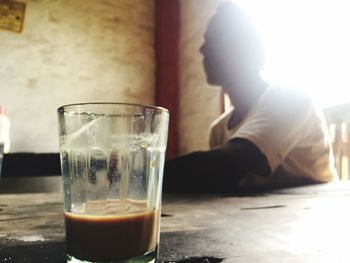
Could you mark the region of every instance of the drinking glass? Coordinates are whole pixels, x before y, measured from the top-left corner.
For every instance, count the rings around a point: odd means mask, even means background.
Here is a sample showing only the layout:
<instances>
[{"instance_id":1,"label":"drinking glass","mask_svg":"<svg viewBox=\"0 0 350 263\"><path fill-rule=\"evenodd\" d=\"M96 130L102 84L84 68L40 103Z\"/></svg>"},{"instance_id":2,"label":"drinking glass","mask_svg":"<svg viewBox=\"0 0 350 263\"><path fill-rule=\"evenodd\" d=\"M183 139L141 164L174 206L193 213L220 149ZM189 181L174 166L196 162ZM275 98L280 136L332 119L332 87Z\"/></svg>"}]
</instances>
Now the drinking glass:
<instances>
[{"instance_id":1,"label":"drinking glass","mask_svg":"<svg viewBox=\"0 0 350 263\"><path fill-rule=\"evenodd\" d=\"M158 250L162 181L165 153L167 141L169 113L166 109L159 107L117 103L88 103L62 106L58 109L60 153L63 182L67 258L67 262L88 262L147 263L156 261Z\"/></svg>"}]
</instances>

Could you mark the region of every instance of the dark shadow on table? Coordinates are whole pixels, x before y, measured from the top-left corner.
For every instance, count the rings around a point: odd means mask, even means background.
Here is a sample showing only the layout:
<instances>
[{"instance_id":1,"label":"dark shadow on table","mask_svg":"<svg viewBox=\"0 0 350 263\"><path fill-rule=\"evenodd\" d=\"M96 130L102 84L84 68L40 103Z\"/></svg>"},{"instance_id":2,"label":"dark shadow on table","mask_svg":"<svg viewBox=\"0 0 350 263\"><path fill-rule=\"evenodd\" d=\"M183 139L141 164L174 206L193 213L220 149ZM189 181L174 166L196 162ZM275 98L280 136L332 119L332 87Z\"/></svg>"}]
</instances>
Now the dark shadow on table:
<instances>
[{"instance_id":1,"label":"dark shadow on table","mask_svg":"<svg viewBox=\"0 0 350 263\"><path fill-rule=\"evenodd\" d=\"M1 254L0 262L3 263L66 263L66 256L65 245L64 241L60 242L38 243L13 247L0 248L0 256ZM187 257L183 259L176 261L160 261L160 263L217 263L222 262L222 259L213 257L205 256L200 257ZM171 255L163 255L163 258L169 258Z\"/></svg>"},{"instance_id":2,"label":"dark shadow on table","mask_svg":"<svg viewBox=\"0 0 350 263\"><path fill-rule=\"evenodd\" d=\"M0 248L0 256L1 254L0 262L3 263L62 263L66 263L65 250L65 241L57 242L34 243L26 245L11 247L12 246Z\"/></svg>"}]
</instances>

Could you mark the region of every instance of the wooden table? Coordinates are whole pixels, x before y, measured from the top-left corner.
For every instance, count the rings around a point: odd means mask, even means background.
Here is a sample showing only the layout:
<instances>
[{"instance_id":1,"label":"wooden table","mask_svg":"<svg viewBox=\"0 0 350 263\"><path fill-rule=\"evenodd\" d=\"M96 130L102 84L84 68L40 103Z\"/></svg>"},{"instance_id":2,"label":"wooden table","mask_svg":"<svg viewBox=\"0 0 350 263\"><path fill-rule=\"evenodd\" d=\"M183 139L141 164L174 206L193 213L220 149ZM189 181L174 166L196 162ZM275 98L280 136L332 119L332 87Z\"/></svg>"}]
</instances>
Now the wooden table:
<instances>
[{"instance_id":1,"label":"wooden table","mask_svg":"<svg viewBox=\"0 0 350 263\"><path fill-rule=\"evenodd\" d=\"M350 262L349 246L350 242L350 183L343 183L302 187L282 190L250 196L191 196L165 194L163 204L160 247L160 261L197 262L270 263L287 263L330 262L335 263ZM65 262L65 255L62 195L59 193L39 194L0 194L0 262L37 262Z\"/></svg>"}]
</instances>

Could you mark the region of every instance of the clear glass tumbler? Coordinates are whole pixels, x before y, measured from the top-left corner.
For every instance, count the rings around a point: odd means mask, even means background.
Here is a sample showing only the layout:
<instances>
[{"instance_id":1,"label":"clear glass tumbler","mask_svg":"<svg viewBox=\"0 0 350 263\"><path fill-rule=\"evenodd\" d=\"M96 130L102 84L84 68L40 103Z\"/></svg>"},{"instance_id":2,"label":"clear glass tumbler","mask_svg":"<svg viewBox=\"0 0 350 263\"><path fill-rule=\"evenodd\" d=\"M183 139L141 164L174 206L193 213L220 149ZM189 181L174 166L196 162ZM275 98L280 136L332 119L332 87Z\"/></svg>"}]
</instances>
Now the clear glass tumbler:
<instances>
[{"instance_id":1,"label":"clear glass tumbler","mask_svg":"<svg viewBox=\"0 0 350 263\"><path fill-rule=\"evenodd\" d=\"M107 103L91 103L87 104L75 104L63 106L58 109L61 165L63 179L67 258L67 262L90 262L147 263L156 261L158 251L162 180L166 146L167 142L169 113L166 109L158 107L129 104Z\"/></svg>"}]
</instances>

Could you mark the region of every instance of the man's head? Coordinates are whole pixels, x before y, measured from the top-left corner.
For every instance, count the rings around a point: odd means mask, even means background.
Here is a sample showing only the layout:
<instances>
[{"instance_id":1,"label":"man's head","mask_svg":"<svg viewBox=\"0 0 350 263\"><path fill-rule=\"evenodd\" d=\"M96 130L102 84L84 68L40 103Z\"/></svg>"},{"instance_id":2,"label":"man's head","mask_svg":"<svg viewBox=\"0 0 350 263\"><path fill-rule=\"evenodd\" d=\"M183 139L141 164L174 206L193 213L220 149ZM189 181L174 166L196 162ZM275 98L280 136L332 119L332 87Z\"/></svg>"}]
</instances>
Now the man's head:
<instances>
[{"instance_id":1,"label":"man's head","mask_svg":"<svg viewBox=\"0 0 350 263\"><path fill-rule=\"evenodd\" d=\"M214 15L210 20L204 38L204 42L200 50L204 58L203 62L207 78L208 84L215 85L224 86L228 84L239 80L238 78L254 74L259 74L263 67L264 63L264 50L262 40L255 28L249 20L247 16L241 8L232 2L226 1L218 6Z\"/></svg>"}]
</instances>

